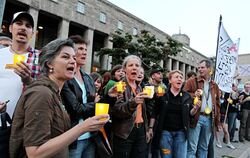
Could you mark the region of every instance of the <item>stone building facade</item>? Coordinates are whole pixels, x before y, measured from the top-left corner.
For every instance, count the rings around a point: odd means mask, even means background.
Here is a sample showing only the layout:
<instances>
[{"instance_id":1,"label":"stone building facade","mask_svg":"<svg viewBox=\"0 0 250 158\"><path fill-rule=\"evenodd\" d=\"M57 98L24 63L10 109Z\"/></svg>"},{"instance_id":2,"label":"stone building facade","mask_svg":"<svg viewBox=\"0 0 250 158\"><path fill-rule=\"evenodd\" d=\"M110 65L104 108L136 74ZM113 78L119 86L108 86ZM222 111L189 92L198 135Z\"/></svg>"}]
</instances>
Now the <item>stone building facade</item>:
<instances>
[{"instance_id":1,"label":"stone building facade","mask_svg":"<svg viewBox=\"0 0 250 158\"><path fill-rule=\"evenodd\" d=\"M82 36L88 43L88 49L87 62L85 68L87 72L95 71L99 69L110 69L111 67L110 63L112 59L111 57L105 56L100 59L94 55L102 47L112 48L112 42L110 41L111 33L117 30L127 32L134 35L138 34L140 30L147 30L156 36L157 39L166 40L166 38L171 36L148 23L120 8L106 0L1 0L0 5L4 5L3 15L2 21L7 23L11 21L13 13L24 10L31 13L35 22L35 34L32 40L32 45L39 49L50 41L56 38L66 38L71 35L78 34ZM181 53L174 57L170 56L167 62L167 70L179 69L185 73L191 70L196 71L197 64L201 59L206 59L208 58L197 51L184 42L184 46Z\"/></svg>"}]
</instances>

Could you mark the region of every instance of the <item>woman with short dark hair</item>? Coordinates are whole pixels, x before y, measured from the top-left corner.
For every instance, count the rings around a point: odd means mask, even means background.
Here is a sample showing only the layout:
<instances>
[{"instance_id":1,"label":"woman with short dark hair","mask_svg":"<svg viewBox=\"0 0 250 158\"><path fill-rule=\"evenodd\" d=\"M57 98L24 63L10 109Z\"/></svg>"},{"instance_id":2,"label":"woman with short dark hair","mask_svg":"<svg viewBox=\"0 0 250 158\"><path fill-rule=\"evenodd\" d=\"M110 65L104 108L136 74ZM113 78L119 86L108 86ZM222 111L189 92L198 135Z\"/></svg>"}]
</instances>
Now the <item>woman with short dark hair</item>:
<instances>
[{"instance_id":1,"label":"woman with short dark hair","mask_svg":"<svg viewBox=\"0 0 250 158\"><path fill-rule=\"evenodd\" d=\"M70 129L70 124L69 117L61 101L60 92L63 86L64 82L74 77L75 70L76 66L74 46L73 42L70 40L62 40L58 39L51 42L44 47L41 52L39 62L42 74L40 78L29 86L22 95L17 104L13 118L10 141L10 158L18 158L31 157L40 158L45 158L49 157L64 158L68 158L68 145L70 144L82 134L91 131L97 131L107 122L109 115L101 115L90 118ZM100 121L100 118L106 118L105 121Z\"/></svg>"}]
</instances>

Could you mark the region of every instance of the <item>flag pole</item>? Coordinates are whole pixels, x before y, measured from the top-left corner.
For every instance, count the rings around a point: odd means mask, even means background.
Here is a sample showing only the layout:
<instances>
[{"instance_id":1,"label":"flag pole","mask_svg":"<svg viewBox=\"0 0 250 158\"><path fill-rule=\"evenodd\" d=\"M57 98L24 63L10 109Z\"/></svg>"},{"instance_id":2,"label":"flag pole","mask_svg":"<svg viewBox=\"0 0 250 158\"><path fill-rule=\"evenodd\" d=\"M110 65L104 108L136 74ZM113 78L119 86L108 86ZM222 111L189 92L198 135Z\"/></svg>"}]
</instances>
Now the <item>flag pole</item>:
<instances>
[{"instance_id":1,"label":"flag pole","mask_svg":"<svg viewBox=\"0 0 250 158\"><path fill-rule=\"evenodd\" d=\"M215 64L215 68L214 73L213 76L214 74L213 79L211 75L211 78L214 80L215 79L216 69L217 60L218 50L219 45L220 31L222 20L222 16L220 15L218 28L217 43L216 51ZM215 113L217 113L217 109L215 105ZM214 130L216 129L214 127L216 126L213 126Z\"/></svg>"},{"instance_id":2,"label":"flag pole","mask_svg":"<svg viewBox=\"0 0 250 158\"><path fill-rule=\"evenodd\" d=\"M217 42L216 52L215 63L215 69L216 67L217 61L218 49L219 45L220 31L221 26L222 22L222 15L220 15L218 29ZM213 78L215 79L216 69L214 70L214 74Z\"/></svg>"}]
</instances>

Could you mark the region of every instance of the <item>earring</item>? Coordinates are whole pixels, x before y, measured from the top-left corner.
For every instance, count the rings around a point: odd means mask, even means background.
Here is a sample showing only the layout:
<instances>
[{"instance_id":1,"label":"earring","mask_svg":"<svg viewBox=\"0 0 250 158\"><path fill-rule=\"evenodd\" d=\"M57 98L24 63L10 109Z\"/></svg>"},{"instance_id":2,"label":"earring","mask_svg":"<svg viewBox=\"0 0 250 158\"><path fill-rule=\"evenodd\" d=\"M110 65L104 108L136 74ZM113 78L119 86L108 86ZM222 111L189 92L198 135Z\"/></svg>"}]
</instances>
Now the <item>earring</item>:
<instances>
[{"instance_id":1,"label":"earring","mask_svg":"<svg viewBox=\"0 0 250 158\"><path fill-rule=\"evenodd\" d=\"M53 67L48 70L50 71L48 72L53 73L54 70Z\"/></svg>"}]
</instances>

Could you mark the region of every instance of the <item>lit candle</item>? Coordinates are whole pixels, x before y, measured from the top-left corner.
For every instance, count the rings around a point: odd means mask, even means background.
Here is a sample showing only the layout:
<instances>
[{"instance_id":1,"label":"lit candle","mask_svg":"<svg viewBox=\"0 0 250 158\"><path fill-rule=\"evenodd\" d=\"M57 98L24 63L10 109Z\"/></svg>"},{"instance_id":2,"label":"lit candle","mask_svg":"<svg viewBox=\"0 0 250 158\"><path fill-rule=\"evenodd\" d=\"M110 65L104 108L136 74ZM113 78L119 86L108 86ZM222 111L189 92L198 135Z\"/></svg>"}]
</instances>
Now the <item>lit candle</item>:
<instances>
[{"instance_id":1,"label":"lit candle","mask_svg":"<svg viewBox=\"0 0 250 158\"><path fill-rule=\"evenodd\" d=\"M117 90L117 92L121 92L121 94L124 90L124 87L125 83L121 81L120 81L116 84Z\"/></svg>"},{"instance_id":2,"label":"lit candle","mask_svg":"<svg viewBox=\"0 0 250 158\"><path fill-rule=\"evenodd\" d=\"M13 60L14 64L15 65L17 64L15 63L20 63L20 62L25 60L25 55L14 54L14 62Z\"/></svg>"},{"instance_id":3,"label":"lit candle","mask_svg":"<svg viewBox=\"0 0 250 158\"><path fill-rule=\"evenodd\" d=\"M198 97L195 97L193 101L193 103L195 106L198 102L199 101Z\"/></svg>"},{"instance_id":4,"label":"lit candle","mask_svg":"<svg viewBox=\"0 0 250 158\"><path fill-rule=\"evenodd\" d=\"M159 96L163 96L164 92L165 93L163 88L160 84L157 89L158 95Z\"/></svg>"},{"instance_id":5,"label":"lit candle","mask_svg":"<svg viewBox=\"0 0 250 158\"><path fill-rule=\"evenodd\" d=\"M148 96L149 98L151 95L151 88L150 88L146 86L145 86L143 90L143 93L146 93Z\"/></svg>"},{"instance_id":6,"label":"lit candle","mask_svg":"<svg viewBox=\"0 0 250 158\"><path fill-rule=\"evenodd\" d=\"M95 106L95 113L96 117L97 115L108 114L109 110L109 104L105 103L96 103Z\"/></svg>"},{"instance_id":7,"label":"lit candle","mask_svg":"<svg viewBox=\"0 0 250 158\"><path fill-rule=\"evenodd\" d=\"M233 104L233 100L230 98L227 99L227 100L229 104Z\"/></svg>"}]
</instances>

